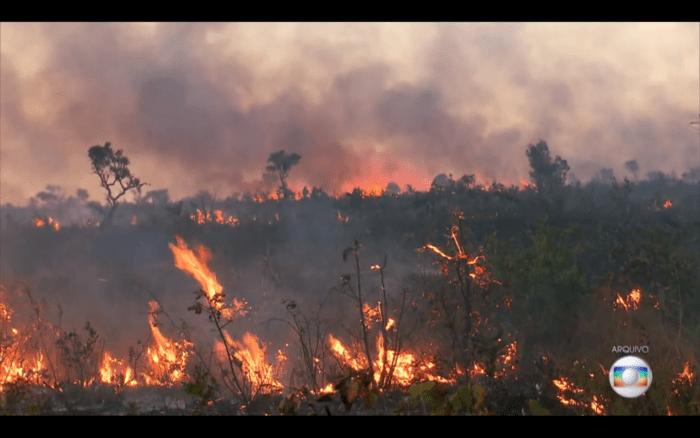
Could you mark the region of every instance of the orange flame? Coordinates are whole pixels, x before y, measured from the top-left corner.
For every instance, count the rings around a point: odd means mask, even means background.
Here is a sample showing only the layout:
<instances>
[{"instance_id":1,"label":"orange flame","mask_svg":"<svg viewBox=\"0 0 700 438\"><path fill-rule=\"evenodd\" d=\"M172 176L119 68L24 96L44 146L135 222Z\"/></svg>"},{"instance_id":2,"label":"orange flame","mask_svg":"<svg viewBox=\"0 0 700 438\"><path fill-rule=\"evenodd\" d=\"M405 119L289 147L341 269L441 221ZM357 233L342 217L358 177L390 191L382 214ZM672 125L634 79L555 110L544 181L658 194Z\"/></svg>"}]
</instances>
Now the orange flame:
<instances>
[{"instance_id":1,"label":"orange flame","mask_svg":"<svg viewBox=\"0 0 700 438\"><path fill-rule=\"evenodd\" d=\"M429 249L443 258L447 260L466 260L468 266L472 266L474 271L468 274L482 289L488 288L489 283L502 284L497 280L496 280L487 272L486 268L477 264L481 260L486 258L482 255L477 255L470 259L460 244L457 234L458 229L454 226L450 231L458 253L453 256L447 254L432 244L427 244L419 250L424 250Z\"/></svg>"},{"instance_id":2,"label":"orange flame","mask_svg":"<svg viewBox=\"0 0 700 438\"><path fill-rule=\"evenodd\" d=\"M60 228L59 222L54 220L50 217L48 217L46 221L40 218L38 218L34 219L34 223L36 227L41 227L48 226L54 228L55 231L58 231Z\"/></svg>"},{"instance_id":3,"label":"orange flame","mask_svg":"<svg viewBox=\"0 0 700 438\"><path fill-rule=\"evenodd\" d=\"M632 291L628 294L626 298L622 298L618 293L616 299L614 303L618 308L624 308L625 310L634 309L638 309L641 299L641 293L639 288Z\"/></svg>"},{"instance_id":4,"label":"orange flame","mask_svg":"<svg viewBox=\"0 0 700 438\"><path fill-rule=\"evenodd\" d=\"M103 358L102 365L100 369L100 380L102 383L120 386L136 386L137 384L133 370L129 365L125 366L123 360L113 359L109 351L105 351Z\"/></svg>"},{"instance_id":5,"label":"orange flame","mask_svg":"<svg viewBox=\"0 0 700 438\"><path fill-rule=\"evenodd\" d=\"M17 328L12 327L12 309L3 302L3 297L0 289L0 329L4 329L0 333L0 394L4 389L4 384L11 383L21 380L30 382L38 385L43 383L43 373L45 369L44 357L41 351L35 353L32 359L29 358L30 354L25 351L26 339ZM8 331L4 332L6 327Z\"/></svg>"},{"instance_id":6,"label":"orange flame","mask_svg":"<svg viewBox=\"0 0 700 438\"><path fill-rule=\"evenodd\" d=\"M692 386L695 374L690 371L690 363L688 360L685 364L684 370L675 377L672 381L672 396L678 396L680 391L679 392L679 388L685 385Z\"/></svg>"},{"instance_id":7,"label":"orange flame","mask_svg":"<svg viewBox=\"0 0 700 438\"><path fill-rule=\"evenodd\" d=\"M187 272L195 278L200 284L216 311L220 312L223 317L229 319L233 318L233 313L231 309L226 307L219 298L223 296L222 292L223 288L218 282L214 273L209 270L207 263L211 258L211 254L207 248L203 245L198 247L198 255L189 249L185 241L180 236L176 236L177 245L168 244L174 255L176 267Z\"/></svg>"},{"instance_id":8,"label":"orange flame","mask_svg":"<svg viewBox=\"0 0 700 438\"><path fill-rule=\"evenodd\" d=\"M602 396L592 395L590 403L581 400L581 398L584 393L584 389L577 386L566 377L562 377L559 379L555 379L552 381L559 391L557 397L562 404L566 406L576 406L588 408L594 413L600 415L605 415L605 403L608 401ZM588 373L591 378L595 377L595 373Z\"/></svg>"},{"instance_id":9,"label":"orange flame","mask_svg":"<svg viewBox=\"0 0 700 438\"><path fill-rule=\"evenodd\" d=\"M224 333L227 343L233 351L234 358L241 363L242 372L246 377L251 386L251 394L256 394L261 393L268 394L281 391L284 386L277 380L277 376L286 361L286 355L279 350L276 355L277 364L274 366L268 363L266 357L266 347L262 345L257 337L249 333L245 333L242 342L236 342L225 330ZM227 361L226 350L223 342L217 340L215 344L215 350L220 361Z\"/></svg>"},{"instance_id":10,"label":"orange flame","mask_svg":"<svg viewBox=\"0 0 700 438\"><path fill-rule=\"evenodd\" d=\"M392 373L390 384L397 386L408 386L418 381L435 381L449 383L454 382L436 374L436 367L434 363L429 361L419 361L413 353L405 351L398 354L393 350L385 350L383 337L379 335L376 339L376 358L373 362L375 384L381 384L382 374L386 379L392 365L394 366ZM357 371L368 369L367 359L357 344L352 351L336 338L329 334L329 342L332 352L342 365ZM386 356L386 362L382 361Z\"/></svg>"},{"instance_id":11,"label":"orange flame","mask_svg":"<svg viewBox=\"0 0 700 438\"><path fill-rule=\"evenodd\" d=\"M150 307L149 318L155 346L147 348L147 356L149 360L149 367L148 371L144 376L146 383L150 385L166 385L181 381L185 376L185 371L188 354L188 348L192 347L192 344L186 341L180 343L169 340L162 334L155 320L155 314L158 308L158 304L155 300L148 303Z\"/></svg>"},{"instance_id":12,"label":"orange flame","mask_svg":"<svg viewBox=\"0 0 700 438\"><path fill-rule=\"evenodd\" d=\"M225 216L221 209L214 210L214 216L213 218L210 212L203 213L200 209L196 209L195 214L190 215L190 219L200 225L202 225L208 222L229 225L234 226L239 224L239 220L232 216Z\"/></svg>"},{"instance_id":13,"label":"orange flame","mask_svg":"<svg viewBox=\"0 0 700 438\"><path fill-rule=\"evenodd\" d=\"M520 190L526 190L530 188L535 188L535 185L525 180L521 177L519 178L520 184Z\"/></svg>"},{"instance_id":14,"label":"orange flame","mask_svg":"<svg viewBox=\"0 0 700 438\"><path fill-rule=\"evenodd\" d=\"M563 378L553 380L554 385L559 389L560 393L557 397L563 405L570 406L584 406L583 403L571 398L567 398L567 392L574 394L579 394L583 393L583 389L577 387L565 377L561 377Z\"/></svg>"}]
</instances>

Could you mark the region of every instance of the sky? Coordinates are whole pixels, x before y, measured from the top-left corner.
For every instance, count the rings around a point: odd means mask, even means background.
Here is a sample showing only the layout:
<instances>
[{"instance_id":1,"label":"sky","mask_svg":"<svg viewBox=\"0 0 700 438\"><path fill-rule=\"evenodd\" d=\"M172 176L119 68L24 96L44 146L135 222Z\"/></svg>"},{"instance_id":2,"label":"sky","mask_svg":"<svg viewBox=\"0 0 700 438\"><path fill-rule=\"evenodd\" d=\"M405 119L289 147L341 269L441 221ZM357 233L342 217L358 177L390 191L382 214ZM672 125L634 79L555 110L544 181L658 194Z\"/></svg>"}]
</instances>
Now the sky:
<instances>
[{"instance_id":1,"label":"sky","mask_svg":"<svg viewBox=\"0 0 700 438\"><path fill-rule=\"evenodd\" d=\"M87 149L108 142L130 159L130 171L152 190L168 189L172 200L207 190L221 199L238 192L259 191L268 156L279 150L301 154L301 162L290 170L289 183L294 191L317 186L333 194L359 187L370 191L391 182L424 191L437 174L475 174L483 184L495 180L508 184L530 179L526 148L544 139L552 154L568 160L570 175L584 182L610 167L618 177L630 176L623 163L636 158L642 175L655 170L678 175L700 165L700 142L696 122L700 111L699 23L49 23L0 23L0 204L25 205L49 184L60 185L66 195L75 195L77 189L87 189L91 200L104 201L104 192L90 166Z\"/></svg>"}]
</instances>

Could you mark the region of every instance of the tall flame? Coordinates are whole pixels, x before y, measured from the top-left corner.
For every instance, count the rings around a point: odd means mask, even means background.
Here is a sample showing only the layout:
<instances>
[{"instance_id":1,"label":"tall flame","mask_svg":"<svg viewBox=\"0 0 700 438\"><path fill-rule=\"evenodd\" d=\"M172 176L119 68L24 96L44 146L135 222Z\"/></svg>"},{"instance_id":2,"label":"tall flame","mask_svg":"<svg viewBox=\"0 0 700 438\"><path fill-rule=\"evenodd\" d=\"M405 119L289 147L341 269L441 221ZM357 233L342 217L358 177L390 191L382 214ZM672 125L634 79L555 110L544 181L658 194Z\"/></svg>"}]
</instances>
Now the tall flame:
<instances>
[{"instance_id":1,"label":"tall flame","mask_svg":"<svg viewBox=\"0 0 700 438\"><path fill-rule=\"evenodd\" d=\"M276 367L267 362L267 356L266 347L262 345L257 337L249 333L244 334L242 342L238 342L231 337L228 332L223 331L227 343L230 347L236 360L241 364L241 368L243 373L250 384L251 394L263 393L267 394L281 391L284 387L277 379L277 375L286 360L286 356L279 351L276 356L277 362ZM215 344L215 350L220 361L225 362L227 353L223 342L217 340Z\"/></svg>"},{"instance_id":2,"label":"tall flame","mask_svg":"<svg viewBox=\"0 0 700 438\"><path fill-rule=\"evenodd\" d=\"M185 372L188 354L188 348L193 345L186 341L181 343L175 342L165 337L161 332L155 319L155 315L158 308L158 304L155 300L148 303L150 307L149 320L154 340L154 346L147 348L147 356L149 360L149 368L148 373L143 376L147 384L153 385L175 383L181 381L185 376Z\"/></svg>"},{"instance_id":3,"label":"tall flame","mask_svg":"<svg viewBox=\"0 0 700 438\"><path fill-rule=\"evenodd\" d=\"M223 287L219 284L214 273L209 270L207 264L211 258L211 254L205 246L199 246L197 250L198 254L189 249L186 242L180 236L176 236L177 245L168 244L174 255L176 267L187 272L191 275L199 282L215 309L221 313L223 317L229 319L233 317L233 313L231 309L226 307L219 298L222 296Z\"/></svg>"}]
</instances>

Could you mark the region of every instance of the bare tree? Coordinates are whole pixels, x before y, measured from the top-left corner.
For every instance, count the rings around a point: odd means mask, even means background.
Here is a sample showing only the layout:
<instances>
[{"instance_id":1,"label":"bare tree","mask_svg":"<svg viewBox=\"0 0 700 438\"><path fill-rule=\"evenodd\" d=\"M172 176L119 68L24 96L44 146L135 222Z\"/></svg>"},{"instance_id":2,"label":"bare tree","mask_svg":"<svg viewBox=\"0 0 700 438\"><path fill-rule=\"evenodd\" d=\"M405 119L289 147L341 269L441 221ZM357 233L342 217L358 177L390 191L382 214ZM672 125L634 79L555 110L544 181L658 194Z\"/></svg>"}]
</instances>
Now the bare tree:
<instances>
[{"instance_id":1,"label":"bare tree","mask_svg":"<svg viewBox=\"0 0 700 438\"><path fill-rule=\"evenodd\" d=\"M141 187L148 183L141 183L139 179L133 176L128 168L129 162L128 158L124 156L122 150L113 151L109 142L103 146L95 145L88 150L88 155L91 161L94 173L100 178L101 185L107 192L107 202L110 207L105 223L110 224L118 204L117 201L130 190L135 189L140 193Z\"/></svg>"},{"instance_id":2,"label":"bare tree","mask_svg":"<svg viewBox=\"0 0 700 438\"><path fill-rule=\"evenodd\" d=\"M280 182L280 186L279 190L281 197L286 198L290 197L294 194L288 187L286 181L291 167L299 163L301 156L295 153L288 154L283 150L271 154L266 162L271 163L266 169L269 172L275 173L279 176Z\"/></svg>"}]
</instances>

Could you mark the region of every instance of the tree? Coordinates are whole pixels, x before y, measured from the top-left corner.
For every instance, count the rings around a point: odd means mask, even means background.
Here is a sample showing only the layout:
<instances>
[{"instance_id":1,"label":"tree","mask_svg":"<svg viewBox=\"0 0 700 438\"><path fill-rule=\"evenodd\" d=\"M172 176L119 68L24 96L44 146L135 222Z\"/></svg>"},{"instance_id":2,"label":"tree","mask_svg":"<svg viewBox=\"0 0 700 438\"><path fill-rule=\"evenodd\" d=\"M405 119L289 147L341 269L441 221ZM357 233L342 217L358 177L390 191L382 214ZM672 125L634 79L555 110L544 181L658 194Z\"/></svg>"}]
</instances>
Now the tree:
<instances>
[{"instance_id":1,"label":"tree","mask_svg":"<svg viewBox=\"0 0 700 438\"><path fill-rule=\"evenodd\" d=\"M122 150L114 152L109 141L103 146L95 145L88 150L88 155L91 161L94 173L100 178L100 182L102 186L107 192L107 202L110 208L104 224L110 224L113 216L118 204L117 201L130 190L135 189L140 193L141 187L148 183L141 183L139 179L134 177L128 168L129 162L128 158L124 156Z\"/></svg>"},{"instance_id":2,"label":"tree","mask_svg":"<svg viewBox=\"0 0 700 438\"><path fill-rule=\"evenodd\" d=\"M610 182L614 179L613 170L611 169L606 168L602 168L600 171L601 179L602 177L603 182L609 183Z\"/></svg>"},{"instance_id":3,"label":"tree","mask_svg":"<svg viewBox=\"0 0 700 438\"><path fill-rule=\"evenodd\" d=\"M638 164L636 160L630 160L625 163L625 167L633 174L635 181L637 178L637 173L639 169L639 168Z\"/></svg>"},{"instance_id":4,"label":"tree","mask_svg":"<svg viewBox=\"0 0 700 438\"><path fill-rule=\"evenodd\" d=\"M288 154L283 150L271 154L268 159L267 162L272 164L267 166L266 170L277 174L280 180L280 184L279 193L282 198L287 198L293 196L294 193L288 188L286 181L291 167L299 163L301 156L295 153Z\"/></svg>"},{"instance_id":5,"label":"tree","mask_svg":"<svg viewBox=\"0 0 700 438\"><path fill-rule=\"evenodd\" d=\"M385 193L392 196L396 196L401 194L401 190L398 184L392 181L388 183L386 188Z\"/></svg>"},{"instance_id":6,"label":"tree","mask_svg":"<svg viewBox=\"0 0 700 438\"><path fill-rule=\"evenodd\" d=\"M541 141L535 145L529 145L526 154L529 160L531 168L530 175L539 192L550 192L557 188L563 187L566 179L566 173L570 170L567 161L557 156L552 160L548 146L545 141Z\"/></svg>"}]
</instances>

